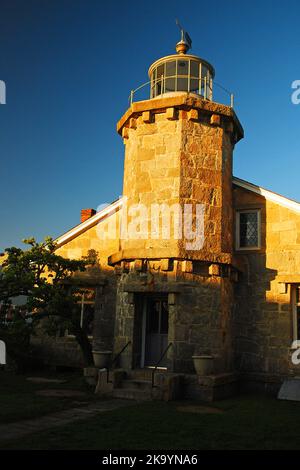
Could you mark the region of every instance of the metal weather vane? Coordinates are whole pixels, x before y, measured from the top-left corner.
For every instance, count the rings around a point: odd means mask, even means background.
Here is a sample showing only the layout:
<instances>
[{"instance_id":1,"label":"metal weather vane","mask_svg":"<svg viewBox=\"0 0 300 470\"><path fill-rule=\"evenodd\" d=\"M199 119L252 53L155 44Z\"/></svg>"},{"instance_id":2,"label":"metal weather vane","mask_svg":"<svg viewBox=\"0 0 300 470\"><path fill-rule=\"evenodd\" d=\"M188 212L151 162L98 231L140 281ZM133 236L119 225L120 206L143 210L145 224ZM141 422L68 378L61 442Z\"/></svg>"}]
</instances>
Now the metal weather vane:
<instances>
[{"instance_id":1,"label":"metal weather vane","mask_svg":"<svg viewBox=\"0 0 300 470\"><path fill-rule=\"evenodd\" d=\"M178 20L179 19L176 19L176 23L179 28L181 32L181 39L179 43L177 44L181 44L186 46L186 50L184 51L187 52L192 46L192 40L188 33L186 32L180 24Z\"/></svg>"}]
</instances>

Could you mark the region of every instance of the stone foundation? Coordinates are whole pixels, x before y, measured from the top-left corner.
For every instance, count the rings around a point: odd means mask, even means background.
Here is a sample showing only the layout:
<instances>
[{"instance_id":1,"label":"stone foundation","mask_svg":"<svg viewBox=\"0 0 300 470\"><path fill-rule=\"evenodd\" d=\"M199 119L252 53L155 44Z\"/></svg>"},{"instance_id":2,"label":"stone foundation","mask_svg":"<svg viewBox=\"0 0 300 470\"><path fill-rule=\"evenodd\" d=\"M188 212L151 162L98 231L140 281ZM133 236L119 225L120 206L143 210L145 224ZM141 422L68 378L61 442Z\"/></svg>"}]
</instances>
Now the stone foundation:
<instances>
[{"instance_id":1,"label":"stone foundation","mask_svg":"<svg viewBox=\"0 0 300 470\"><path fill-rule=\"evenodd\" d=\"M239 384L238 379L238 375L234 373L227 373L203 377L192 375L184 375L184 390L183 395L185 399L199 400L209 402L216 400L220 400L234 396L238 391Z\"/></svg>"}]
</instances>

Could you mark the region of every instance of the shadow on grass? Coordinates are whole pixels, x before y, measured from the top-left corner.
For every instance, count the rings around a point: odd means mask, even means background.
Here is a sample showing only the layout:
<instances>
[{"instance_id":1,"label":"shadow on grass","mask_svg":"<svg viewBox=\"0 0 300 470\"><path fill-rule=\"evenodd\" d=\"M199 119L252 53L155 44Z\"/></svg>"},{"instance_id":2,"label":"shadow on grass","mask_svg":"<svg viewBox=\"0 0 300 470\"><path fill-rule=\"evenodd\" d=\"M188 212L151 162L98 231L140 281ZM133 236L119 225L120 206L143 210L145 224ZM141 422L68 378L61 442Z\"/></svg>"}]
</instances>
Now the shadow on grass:
<instances>
[{"instance_id":1,"label":"shadow on grass","mask_svg":"<svg viewBox=\"0 0 300 470\"><path fill-rule=\"evenodd\" d=\"M10 372L0 371L0 423L5 423L18 421L33 418L74 406L74 398L70 397L66 398L45 397L39 396L35 393L39 390L52 389L69 389L84 392L84 396L81 401L87 402L95 400L94 390L88 387L83 379L81 371L65 373L49 373L44 371L34 374L19 375ZM27 380L28 377L34 376L52 378L63 380L65 383L33 383ZM78 399L75 405L78 406Z\"/></svg>"},{"instance_id":2,"label":"shadow on grass","mask_svg":"<svg viewBox=\"0 0 300 470\"><path fill-rule=\"evenodd\" d=\"M191 449L204 450L227 449L300 449L300 403L285 402L259 395L243 395L233 399L213 403L214 407L224 411L218 414L192 413L178 411L178 406L202 405L194 402L173 402L169 403L151 402L136 404L128 403L128 407L100 414L91 419L78 423L71 424L29 436L22 440L7 443L1 448L14 449L65 449L69 450L84 449L92 450L103 449L145 449L149 450L162 449Z\"/></svg>"}]
</instances>

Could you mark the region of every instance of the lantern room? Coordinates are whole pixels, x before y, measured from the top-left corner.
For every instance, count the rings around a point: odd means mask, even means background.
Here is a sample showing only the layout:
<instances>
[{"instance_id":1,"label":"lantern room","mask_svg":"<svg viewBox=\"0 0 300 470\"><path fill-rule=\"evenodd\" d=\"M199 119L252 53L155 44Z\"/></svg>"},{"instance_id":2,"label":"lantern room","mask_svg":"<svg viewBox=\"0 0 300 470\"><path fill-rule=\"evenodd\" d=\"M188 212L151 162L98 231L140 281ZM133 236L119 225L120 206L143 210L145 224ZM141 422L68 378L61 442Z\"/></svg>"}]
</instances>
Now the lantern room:
<instances>
[{"instance_id":1,"label":"lantern room","mask_svg":"<svg viewBox=\"0 0 300 470\"><path fill-rule=\"evenodd\" d=\"M188 35L182 30L181 40L176 45L176 50L177 54L167 56L160 59L153 63L148 70L151 85L150 98L155 98L168 93L186 92L196 94L201 96L208 100L212 100L213 90L213 79L215 74L214 69L211 64L197 56L186 54L191 46L191 41Z\"/></svg>"}]
</instances>

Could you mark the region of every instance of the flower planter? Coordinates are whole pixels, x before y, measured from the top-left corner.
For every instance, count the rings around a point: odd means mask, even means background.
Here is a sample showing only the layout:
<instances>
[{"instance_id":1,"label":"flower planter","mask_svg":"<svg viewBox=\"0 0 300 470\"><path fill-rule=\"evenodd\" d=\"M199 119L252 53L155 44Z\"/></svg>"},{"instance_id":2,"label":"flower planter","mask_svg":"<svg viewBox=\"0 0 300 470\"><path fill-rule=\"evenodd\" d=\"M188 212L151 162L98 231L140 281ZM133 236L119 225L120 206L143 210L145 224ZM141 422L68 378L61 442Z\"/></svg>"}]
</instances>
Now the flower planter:
<instances>
[{"instance_id":1,"label":"flower planter","mask_svg":"<svg viewBox=\"0 0 300 470\"><path fill-rule=\"evenodd\" d=\"M109 364L110 359L112 354L112 351L92 351L95 367L99 369L107 368Z\"/></svg>"},{"instance_id":2,"label":"flower planter","mask_svg":"<svg viewBox=\"0 0 300 470\"><path fill-rule=\"evenodd\" d=\"M202 376L212 375L213 371L213 366L214 366L213 362L214 360L213 356L203 355L199 356L192 356L194 364L194 365L197 375Z\"/></svg>"}]
</instances>

